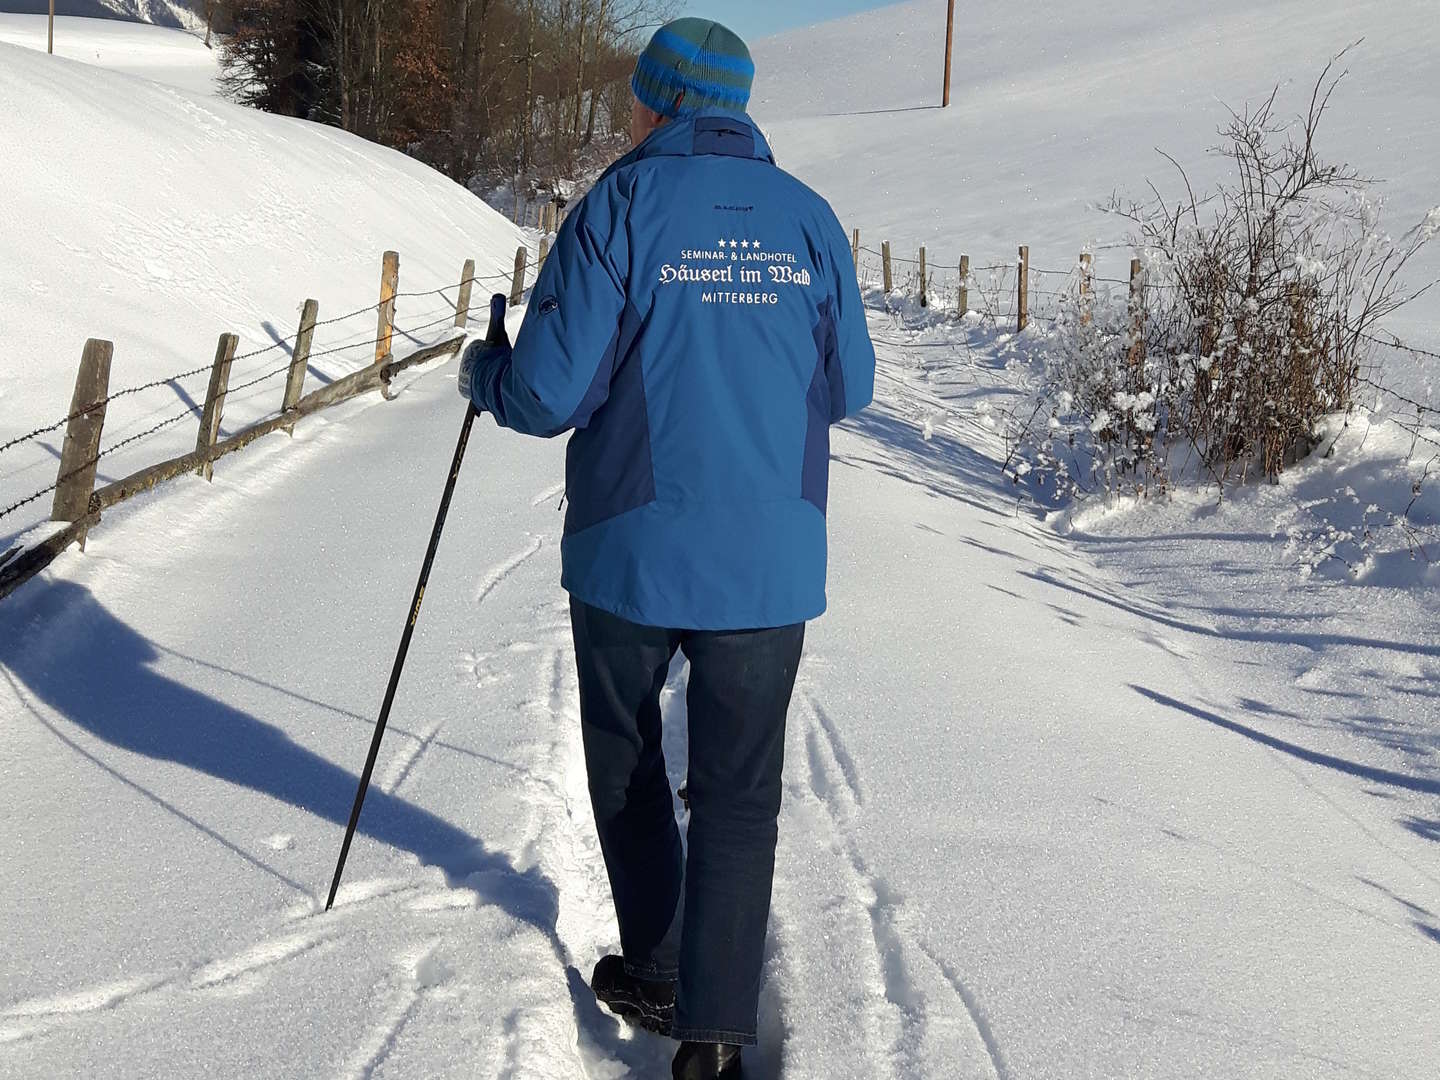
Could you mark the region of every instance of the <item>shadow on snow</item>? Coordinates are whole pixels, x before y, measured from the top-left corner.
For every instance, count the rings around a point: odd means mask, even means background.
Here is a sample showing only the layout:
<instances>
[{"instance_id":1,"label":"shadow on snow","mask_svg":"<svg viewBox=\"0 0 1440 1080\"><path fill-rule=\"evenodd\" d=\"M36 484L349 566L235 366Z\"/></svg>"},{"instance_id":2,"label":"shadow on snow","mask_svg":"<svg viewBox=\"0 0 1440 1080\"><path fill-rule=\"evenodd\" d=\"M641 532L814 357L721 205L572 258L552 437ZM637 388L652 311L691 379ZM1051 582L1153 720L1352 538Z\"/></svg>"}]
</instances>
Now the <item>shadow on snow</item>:
<instances>
[{"instance_id":1,"label":"shadow on snow","mask_svg":"<svg viewBox=\"0 0 1440 1080\"><path fill-rule=\"evenodd\" d=\"M155 671L151 666L165 652L103 607L84 587L66 581L37 581L11 599L0 621L0 664L35 697L72 724L111 746L186 768L268 796L334 824L337 851L359 778L296 742L280 728ZM559 890L535 868L520 873L508 858L451 822L372 786L356 831L443 870L452 885L462 884L490 903L555 940ZM37 719L82 756L260 868L305 893L316 895L226 840L212 828L175 808L162 794L134 782L36 712Z\"/></svg>"}]
</instances>

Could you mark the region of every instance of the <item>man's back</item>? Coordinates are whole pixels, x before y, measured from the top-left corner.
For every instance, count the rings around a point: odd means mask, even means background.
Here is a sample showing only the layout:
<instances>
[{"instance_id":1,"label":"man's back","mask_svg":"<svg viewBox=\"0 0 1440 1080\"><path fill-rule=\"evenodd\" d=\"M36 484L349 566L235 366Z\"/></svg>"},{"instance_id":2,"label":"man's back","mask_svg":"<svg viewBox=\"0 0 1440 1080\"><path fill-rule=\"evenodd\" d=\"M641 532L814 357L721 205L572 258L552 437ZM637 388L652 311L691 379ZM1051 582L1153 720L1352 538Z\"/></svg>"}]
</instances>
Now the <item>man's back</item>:
<instances>
[{"instance_id":1,"label":"man's back","mask_svg":"<svg viewBox=\"0 0 1440 1080\"><path fill-rule=\"evenodd\" d=\"M621 952L600 958L590 980L596 998L630 1023L679 1040L671 1080L743 1080L741 1046L757 1042L757 1018L782 787L786 715L798 673L807 621L824 611L829 425L871 401L875 359L844 233L825 201L776 167L764 139L744 112L755 70L747 47L731 30L709 20L683 17L658 29L635 65L631 124L636 149L609 169L567 220L539 277L517 345L466 350L460 391L504 426L544 436L576 430L568 448L563 583L569 592L589 791L615 906ZM688 659L688 846L675 818L664 753L661 690L679 653Z\"/></svg>"},{"instance_id":2,"label":"man's back","mask_svg":"<svg viewBox=\"0 0 1440 1080\"><path fill-rule=\"evenodd\" d=\"M870 402L874 361L846 239L826 202L775 166L763 137L744 114L711 110L663 126L607 172L568 219L539 281L505 381L481 392L501 423L540 434L577 428L568 451L564 586L574 597L628 619L648 625L717 629L786 625L814 618L824 610L828 425Z\"/></svg>"}]
</instances>

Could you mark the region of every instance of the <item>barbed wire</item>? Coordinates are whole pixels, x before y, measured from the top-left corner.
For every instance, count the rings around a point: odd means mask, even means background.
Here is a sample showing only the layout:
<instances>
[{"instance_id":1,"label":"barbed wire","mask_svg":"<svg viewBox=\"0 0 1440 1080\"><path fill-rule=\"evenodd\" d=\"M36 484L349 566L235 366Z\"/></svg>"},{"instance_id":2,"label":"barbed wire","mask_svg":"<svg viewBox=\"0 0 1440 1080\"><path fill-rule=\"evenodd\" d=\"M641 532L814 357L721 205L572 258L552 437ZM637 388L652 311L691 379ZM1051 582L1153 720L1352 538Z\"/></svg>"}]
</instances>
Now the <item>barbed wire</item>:
<instances>
[{"instance_id":1,"label":"barbed wire","mask_svg":"<svg viewBox=\"0 0 1440 1080\"><path fill-rule=\"evenodd\" d=\"M509 273L502 272L488 275L476 274L462 280L456 284L442 286L434 289L405 292L396 292L394 299L412 298L436 295L449 300L444 290L463 288L466 284L483 283L493 281L513 281L513 270ZM450 301L452 305L456 302ZM377 303L376 308L381 305Z\"/></svg>"},{"instance_id":2,"label":"barbed wire","mask_svg":"<svg viewBox=\"0 0 1440 1080\"><path fill-rule=\"evenodd\" d=\"M104 458L125 447L152 435L187 418L195 416L200 410L196 407L187 407L184 411L159 422L150 428L130 436L98 451L94 456L60 476L52 483L38 491L9 505L0 511L1 519L57 490L62 484L97 464Z\"/></svg>"},{"instance_id":3,"label":"barbed wire","mask_svg":"<svg viewBox=\"0 0 1440 1080\"><path fill-rule=\"evenodd\" d=\"M1355 375L1356 381L1412 407L1422 416L1428 413L1435 413L1440 414L1440 409L1425 403L1420 402L1379 383L1374 381L1363 375Z\"/></svg>"},{"instance_id":4,"label":"barbed wire","mask_svg":"<svg viewBox=\"0 0 1440 1080\"><path fill-rule=\"evenodd\" d=\"M1440 353L1434 352L1409 345L1392 335L1392 340L1387 341L1362 332L1358 335L1361 339L1371 343L1433 359L1440 359Z\"/></svg>"},{"instance_id":5,"label":"barbed wire","mask_svg":"<svg viewBox=\"0 0 1440 1080\"><path fill-rule=\"evenodd\" d=\"M53 422L45 424L0 443L0 453L59 430L75 420L85 417L117 400L209 373L213 367L213 361L197 367L114 391L98 401L68 414ZM437 289L397 293L395 299L439 295L448 300L443 290L460 287L469 282L513 281L513 273L501 273L473 276L455 285L443 286ZM294 334L278 339L271 344L234 356L232 364L256 358L290 346L298 339L300 330ZM386 301L379 302L316 322L313 329L334 325L380 309ZM360 342L353 342L341 347L310 354L314 356L329 355L344 348L359 347ZM368 344L377 344L379 339L375 337Z\"/></svg>"},{"instance_id":6,"label":"barbed wire","mask_svg":"<svg viewBox=\"0 0 1440 1080\"><path fill-rule=\"evenodd\" d=\"M1418 428L1409 424L1403 420L1391 417L1390 421L1415 439L1440 449L1440 441L1427 435Z\"/></svg>"},{"instance_id":7,"label":"barbed wire","mask_svg":"<svg viewBox=\"0 0 1440 1080\"><path fill-rule=\"evenodd\" d=\"M1 520L55 491L68 480L100 462L104 458L200 413L200 407L188 405L185 410L99 450L94 456L58 477L54 482L0 509ZM2 451L63 427L72 420L88 415L118 399L174 383L213 370L213 363L120 390L55 422L13 439L0 446ZM226 395L233 395L286 373L293 367L293 360L287 360L285 364L265 371L254 377L227 387ZM454 320L456 313L453 305L447 304L443 315L411 327L392 326L392 333L412 335ZM308 354L311 359L379 344L386 336L378 334L371 339L351 341ZM268 354L289 344L292 338L287 338L236 356L231 363ZM378 303L326 320L316 322L315 326L331 325L380 308L383 302ZM499 273L491 275L475 275L470 281L511 281L512 275ZM420 290L405 295L410 298L444 293L439 290Z\"/></svg>"},{"instance_id":8,"label":"barbed wire","mask_svg":"<svg viewBox=\"0 0 1440 1080\"><path fill-rule=\"evenodd\" d=\"M267 372L257 377L228 388L226 392L227 396L231 395L288 372L293 365L292 361L285 364L285 365Z\"/></svg>"}]
</instances>

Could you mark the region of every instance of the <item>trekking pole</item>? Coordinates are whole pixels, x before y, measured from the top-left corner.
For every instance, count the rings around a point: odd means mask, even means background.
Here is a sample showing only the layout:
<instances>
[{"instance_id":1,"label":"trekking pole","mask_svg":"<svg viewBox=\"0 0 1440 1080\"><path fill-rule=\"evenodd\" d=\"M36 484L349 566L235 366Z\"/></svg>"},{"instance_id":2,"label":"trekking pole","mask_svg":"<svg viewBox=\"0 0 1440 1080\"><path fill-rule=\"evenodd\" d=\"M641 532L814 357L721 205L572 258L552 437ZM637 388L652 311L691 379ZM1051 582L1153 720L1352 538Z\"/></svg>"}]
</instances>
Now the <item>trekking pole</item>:
<instances>
[{"instance_id":1,"label":"trekking pole","mask_svg":"<svg viewBox=\"0 0 1440 1080\"><path fill-rule=\"evenodd\" d=\"M414 595L382 704L367 758L361 776L324 910L329 911L333 905L376 761L424 595L477 411L472 402L468 407ZM497 293L491 298L490 317L486 339L487 344L502 345L506 340L504 322L506 296Z\"/></svg>"}]
</instances>

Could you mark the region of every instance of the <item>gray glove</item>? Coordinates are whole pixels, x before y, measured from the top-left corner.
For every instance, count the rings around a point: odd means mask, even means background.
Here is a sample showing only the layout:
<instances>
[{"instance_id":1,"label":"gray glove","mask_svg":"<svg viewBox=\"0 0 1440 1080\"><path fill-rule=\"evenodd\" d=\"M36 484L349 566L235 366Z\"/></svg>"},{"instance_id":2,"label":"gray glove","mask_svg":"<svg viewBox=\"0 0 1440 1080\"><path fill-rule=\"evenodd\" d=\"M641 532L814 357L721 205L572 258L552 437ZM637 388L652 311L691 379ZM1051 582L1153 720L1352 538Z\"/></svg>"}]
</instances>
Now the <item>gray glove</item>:
<instances>
[{"instance_id":1,"label":"gray glove","mask_svg":"<svg viewBox=\"0 0 1440 1080\"><path fill-rule=\"evenodd\" d=\"M475 399L474 392L477 387L479 377L494 364L503 362L511 354L511 344L504 323L506 303L504 295L498 294L492 297L489 323L485 338L470 338L465 341L457 384L460 395L478 408L483 408L483 403Z\"/></svg>"}]
</instances>

